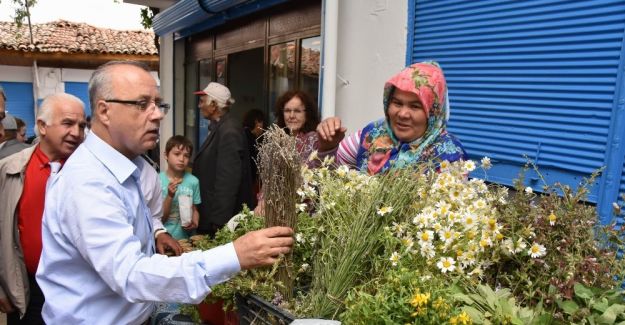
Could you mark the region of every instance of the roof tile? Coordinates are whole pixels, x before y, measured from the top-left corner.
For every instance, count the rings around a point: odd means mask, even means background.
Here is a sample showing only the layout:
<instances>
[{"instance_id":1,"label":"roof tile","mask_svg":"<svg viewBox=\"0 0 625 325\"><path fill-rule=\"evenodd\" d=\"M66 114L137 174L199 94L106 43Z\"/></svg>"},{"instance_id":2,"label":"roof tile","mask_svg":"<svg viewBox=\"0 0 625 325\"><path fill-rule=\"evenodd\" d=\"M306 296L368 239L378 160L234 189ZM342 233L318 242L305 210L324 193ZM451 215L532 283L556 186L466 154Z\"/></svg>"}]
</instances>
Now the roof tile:
<instances>
[{"instance_id":1,"label":"roof tile","mask_svg":"<svg viewBox=\"0 0 625 325\"><path fill-rule=\"evenodd\" d=\"M46 52L112 54L122 53L136 55L157 55L158 51L154 41L154 33L150 31L123 31L96 27L83 23L77 23L60 20L53 22L33 25L34 45L30 44L28 25L23 25L20 29L14 22L0 22L0 49L14 50L28 52Z\"/></svg>"}]
</instances>

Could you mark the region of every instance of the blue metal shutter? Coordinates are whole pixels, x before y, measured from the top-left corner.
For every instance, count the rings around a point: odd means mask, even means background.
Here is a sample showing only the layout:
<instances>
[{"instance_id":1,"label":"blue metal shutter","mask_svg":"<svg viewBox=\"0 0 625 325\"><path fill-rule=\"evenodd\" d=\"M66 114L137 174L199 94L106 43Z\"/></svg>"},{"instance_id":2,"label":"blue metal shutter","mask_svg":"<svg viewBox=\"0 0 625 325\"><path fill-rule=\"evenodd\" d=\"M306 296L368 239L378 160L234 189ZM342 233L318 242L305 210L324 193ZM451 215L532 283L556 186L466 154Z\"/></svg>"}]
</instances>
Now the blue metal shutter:
<instances>
[{"instance_id":1,"label":"blue metal shutter","mask_svg":"<svg viewBox=\"0 0 625 325\"><path fill-rule=\"evenodd\" d=\"M83 101L85 107L84 108L85 116L91 116L92 112L90 106L88 90L88 82L65 82L65 92L73 95L77 97Z\"/></svg>"},{"instance_id":2,"label":"blue metal shutter","mask_svg":"<svg viewBox=\"0 0 625 325\"><path fill-rule=\"evenodd\" d=\"M617 75L622 58L623 35L625 28L625 1L556 1L552 0L514 1L491 0L469 1L411 0L411 28L409 35L408 61L437 60L444 69L448 84L452 109L449 130L459 137L473 160L489 155L495 165L486 175L477 171L475 176L510 185L526 161L524 155L537 162L547 182L551 184L558 182L574 186L591 173L606 163L606 151L617 83ZM529 184L539 191L543 184L538 176L529 172ZM596 202L599 194L598 185L592 187L589 201Z\"/></svg>"},{"instance_id":3,"label":"blue metal shutter","mask_svg":"<svg viewBox=\"0 0 625 325\"><path fill-rule=\"evenodd\" d=\"M34 111L34 104L32 83L26 82L0 82L7 96L6 109L11 115L18 117L24 121L26 125L26 133L27 137L34 135L35 116Z\"/></svg>"}]
</instances>

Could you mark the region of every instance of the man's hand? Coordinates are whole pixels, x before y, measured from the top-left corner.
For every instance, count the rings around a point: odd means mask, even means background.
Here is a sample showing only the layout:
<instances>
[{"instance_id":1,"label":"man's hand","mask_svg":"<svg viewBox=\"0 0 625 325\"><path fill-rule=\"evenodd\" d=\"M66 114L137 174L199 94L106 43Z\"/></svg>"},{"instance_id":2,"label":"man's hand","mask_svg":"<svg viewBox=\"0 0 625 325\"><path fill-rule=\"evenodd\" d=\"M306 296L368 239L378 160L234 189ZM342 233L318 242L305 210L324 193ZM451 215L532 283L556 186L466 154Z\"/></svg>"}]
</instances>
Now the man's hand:
<instances>
[{"instance_id":1,"label":"man's hand","mask_svg":"<svg viewBox=\"0 0 625 325\"><path fill-rule=\"evenodd\" d=\"M156 244L157 252L164 255L167 248L174 252L175 256L181 255L182 249L178 242L174 239L167 233L163 232L158 235L156 239Z\"/></svg>"},{"instance_id":2,"label":"man's hand","mask_svg":"<svg viewBox=\"0 0 625 325\"><path fill-rule=\"evenodd\" d=\"M13 306L9 299L7 298L0 298L0 312L5 313L5 314L12 313L14 310Z\"/></svg>"},{"instance_id":3,"label":"man's hand","mask_svg":"<svg viewBox=\"0 0 625 325\"><path fill-rule=\"evenodd\" d=\"M234 247L239 260L240 265L242 270L275 264L280 254L285 254L289 252L293 243L293 229L286 227L273 227L247 233L234 241Z\"/></svg>"},{"instance_id":4,"label":"man's hand","mask_svg":"<svg viewBox=\"0 0 625 325\"><path fill-rule=\"evenodd\" d=\"M321 122L317 127L317 132L319 136L319 151L327 151L336 148L344 137L347 130L342 124L340 118L336 117L329 117Z\"/></svg>"}]
</instances>

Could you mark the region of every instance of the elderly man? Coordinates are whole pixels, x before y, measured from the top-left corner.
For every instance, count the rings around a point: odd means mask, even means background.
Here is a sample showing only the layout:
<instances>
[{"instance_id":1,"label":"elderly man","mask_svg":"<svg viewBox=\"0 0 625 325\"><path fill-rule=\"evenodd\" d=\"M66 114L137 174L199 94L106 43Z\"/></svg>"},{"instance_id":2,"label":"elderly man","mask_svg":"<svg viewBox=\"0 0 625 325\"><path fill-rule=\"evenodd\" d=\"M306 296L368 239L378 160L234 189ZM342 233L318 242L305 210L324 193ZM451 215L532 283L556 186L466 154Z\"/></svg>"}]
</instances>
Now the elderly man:
<instances>
[{"instance_id":1,"label":"elderly man","mask_svg":"<svg viewBox=\"0 0 625 325\"><path fill-rule=\"evenodd\" d=\"M193 163L193 173L200 181L201 203L198 208L200 215L199 225L197 231L212 236L235 215L241 211L243 204L247 204L250 209L254 209L253 189L248 144L246 136L240 122L229 114L230 105L234 103L228 88L216 82L210 82L204 90L194 93L201 96L198 106L203 117L211 122L211 131L199 149Z\"/></svg>"},{"instance_id":2,"label":"elderly man","mask_svg":"<svg viewBox=\"0 0 625 325\"><path fill-rule=\"evenodd\" d=\"M92 110L92 131L85 141L67 161L62 171L50 184L47 195L42 234L45 247L41 257L37 279L47 299L43 308L43 318L48 324L142 324L148 320L155 306L154 301L198 303L211 291L210 287L226 280L240 270L274 263L278 255L289 252L293 241L291 228L275 227L249 233L231 243L206 251L198 251L175 257L155 254L154 232L147 207L138 182L141 172L148 165L139 155L155 146L159 133L159 125L168 108L161 100L156 82L145 65L130 61L118 62L114 61L97 68L88 84Z\"/></svg>"},{"instance_id":3,"label":"elderly man","mask_svg":"<svg viewBox=\"0 0 625 325\"><path fill-rule=\"evenodd\" d=\"M40 137L39 144L23 150L0 161L0 191L2 195L0 203L0 311L8 314L8 324L43 324L41 313L44 297L35 279L42 248L41 228L46 184L52 170L57 169L70 156L82 141L85 122L82 102L76 97L66 94L56 94L48 97L43 101L37 116L36 130Z\"/></svg>"}]
</instances>

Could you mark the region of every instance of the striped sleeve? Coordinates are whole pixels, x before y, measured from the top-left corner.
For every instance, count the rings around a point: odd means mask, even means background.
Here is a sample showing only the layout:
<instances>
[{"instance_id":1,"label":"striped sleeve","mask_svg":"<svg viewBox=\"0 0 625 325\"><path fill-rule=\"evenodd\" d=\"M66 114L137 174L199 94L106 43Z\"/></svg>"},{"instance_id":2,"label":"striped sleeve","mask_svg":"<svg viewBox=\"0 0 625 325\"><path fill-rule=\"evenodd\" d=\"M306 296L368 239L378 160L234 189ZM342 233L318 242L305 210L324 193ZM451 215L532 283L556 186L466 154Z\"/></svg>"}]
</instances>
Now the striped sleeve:
<instances>
[{"instance_id":1,"label":"striped sleeve","mask_svg":"<svg viewBox=\"0 0 625 325\"><path fill-rule=\"evenodd\" d=\"M362 130L358 130L357 132L351 134L341 141L338 148L336 155L336 161L338 165L346 165L352 168L356 168L356 156L360 145L360 141Z\"/></svg>"}]
</instances>

